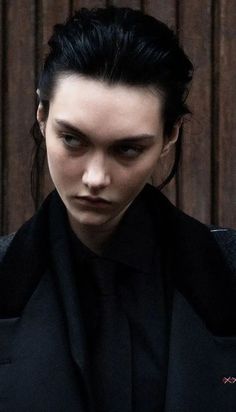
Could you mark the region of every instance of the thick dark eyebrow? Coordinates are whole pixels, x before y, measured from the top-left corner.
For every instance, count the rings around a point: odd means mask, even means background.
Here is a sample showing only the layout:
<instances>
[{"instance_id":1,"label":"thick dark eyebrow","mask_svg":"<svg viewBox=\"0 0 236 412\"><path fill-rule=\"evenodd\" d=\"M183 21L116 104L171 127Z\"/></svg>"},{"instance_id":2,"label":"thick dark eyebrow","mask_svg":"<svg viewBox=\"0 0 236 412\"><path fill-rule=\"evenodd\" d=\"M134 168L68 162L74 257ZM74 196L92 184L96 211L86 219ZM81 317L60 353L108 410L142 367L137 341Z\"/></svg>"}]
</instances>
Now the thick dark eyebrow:
<instances>
[{"instance_id":1,"label":"thick dark eyebrow","mask_svg":"<svg viewBox=\"0 0 236 412\"><path fill-rule=\"evenodd\" d=\"M64 128L69 131L80 135L85 138L90 138L85 133L76 126L76 127L68 122L64 120L59 119L55 119L54 122L58 125ZM131 142L129 141L135 142L148 140L152 140L156 137L155 135L147 134L142 134L133 136L128 136L122 137L122 138L115 141L114 143L127 142Z\"/></svg>"},{"instance_id":2,"label":"thick dark eyebrow","mask_svg":"<svg viewBox=\"0 0 236 412\"><path fill-rule=\"evenodd\" d=\"M82 135L83 137L87 137L85 133L84 133L77 127L76 127L68 122L63 120L57 119L55 119L56 126L57 125L63 127L63 128L68 130L69 131Z\"/></svg>"}]
</instances>

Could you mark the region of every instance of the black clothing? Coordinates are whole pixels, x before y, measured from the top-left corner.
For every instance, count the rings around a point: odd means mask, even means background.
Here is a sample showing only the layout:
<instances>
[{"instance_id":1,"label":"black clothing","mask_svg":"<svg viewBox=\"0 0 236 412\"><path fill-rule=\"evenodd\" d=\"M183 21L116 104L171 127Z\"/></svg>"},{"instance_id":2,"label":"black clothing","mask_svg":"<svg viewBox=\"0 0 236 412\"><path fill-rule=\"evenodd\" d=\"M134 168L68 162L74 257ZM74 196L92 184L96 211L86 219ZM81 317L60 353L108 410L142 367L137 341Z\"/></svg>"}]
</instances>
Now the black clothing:
<instances>
[{"instance_id":1,"label":"black clothing","mask_svg":"<svg viewBox=\"0 0 236 412\"><path fill-rule=\"evenodd\" d=\"M136 412L143 412L148 404L149 412L163 409L167 368L167 350L168 346L167 327L167 314L162 275L160 255L160 240L157 233L153 230L152 218L142 197L138 196L129 209L106 251L101 258L86 248L72 232L71 237L74 255L76 263L76 276L79 298L87 336L94 395L96 410L104 412L114 410L114 400L122 398L124 380L121 369L130 368L130 381L132 388L132 410ZM135 265L126 252L135 255L136 251L145 249L148 245L148 254L144 256L140 254L136 258ZM122 347L128 348L130 359L126 359L127 365L121 368L124 356ZM141 269L145 262L146 258L146 271ZM122 250L122 242L127 246ZM83 264L80 263L83 255Z\"/></svg>"},{"instance_id":2,"label":"black clothing","mask_svg":"<svg viewBox=\"0 0 236 412\"><path fill-rule=\"evenodd\" d=\"M114 412L152 411L156 404L165 398L165 405L158 410L168 412L235 411L236 395L233 384L226 384L224 378L236 376L236 313L235 308L236 288L235 273L236 263L234 258L226 259L209 229L205 226L176 209L163 195L147 184L144 189L128 210L108 248L101 257L88 258L86 249L78 261L71 256L78 256L79 241L71 248L71 235L66 219L66 211L57 193L52 193L32 219L24 224L14 236L0 265L0 411L9 412L35 411L82 412L101 410L102 405ZM82 286L87 287L85 277L77 275L85 273L86 264L90 265L89 274L95 282L90 296L87 292L88 301L96 303L92 307L80 298ZM145 209L145 213L134 215L140 204ZM225 243L234 238L230 230ZM235 251L235 242L230 242L230 249ZM128 229L129 224L138 231L134 232ZM146 389L153 384L148 395ZM91 321L88 328L87 315ZM117 330L122 331L118 337ZM114 314L116 322L112 321Z\"/></svg>"}]
</instances>

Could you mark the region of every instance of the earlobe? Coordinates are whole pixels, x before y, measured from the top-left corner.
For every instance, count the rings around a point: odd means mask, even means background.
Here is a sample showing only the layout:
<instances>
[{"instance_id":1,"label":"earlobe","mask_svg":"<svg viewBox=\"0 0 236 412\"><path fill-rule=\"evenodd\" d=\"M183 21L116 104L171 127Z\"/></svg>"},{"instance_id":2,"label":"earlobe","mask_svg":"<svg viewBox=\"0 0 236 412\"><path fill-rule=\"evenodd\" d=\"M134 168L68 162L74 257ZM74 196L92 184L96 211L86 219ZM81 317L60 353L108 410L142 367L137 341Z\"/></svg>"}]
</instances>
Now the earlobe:
<instances>
[{"instance_id":1,"label":"earlobe","mask_svg":"<svg viewBox=\"0 0 236 412\"><path fill-rule=\"evenodd\" d=\"M41 133L43 136L44 138L45 136L45 126L43 122L39 122L39 125Z\"/></svg>"},{"instance_id":2,"label":"earlobe","mask_svg":"<svg viewBox=\"0 0 236 412\"><path fill-rule=\"evenodd\" d=\"M164 143L160 157L163 157L167 155L172 147L176 142L178 140L180 127L181 127L182 122L183 121L179 122L175 125L174 126L171 135L167 137L168 141L165 143Z\"/></svg>"},{"instance_id":3,"label":"earlobe","mask_svg":"<svg viewBox=\"0 0 236 412\"><path fill-rule=\"evenodd\" d=\"M40 130L43 136L45 135L45 128L44 111L43 106L41 102L40 102L38 106L36 117L40 128Z\"/></svg>"}]
</instances>

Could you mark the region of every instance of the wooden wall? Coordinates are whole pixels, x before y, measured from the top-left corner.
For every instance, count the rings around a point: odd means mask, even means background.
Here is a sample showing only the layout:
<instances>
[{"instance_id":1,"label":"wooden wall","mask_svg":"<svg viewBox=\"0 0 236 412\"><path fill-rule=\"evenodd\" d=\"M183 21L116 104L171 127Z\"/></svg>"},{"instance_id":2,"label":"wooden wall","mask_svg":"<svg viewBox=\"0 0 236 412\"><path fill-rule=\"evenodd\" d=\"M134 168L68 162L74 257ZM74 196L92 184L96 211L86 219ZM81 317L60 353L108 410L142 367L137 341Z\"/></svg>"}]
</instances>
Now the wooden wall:
<instances>
[{"instance_id":1,"label":"wooden wall","mask_svg":"<svg viewBox=\"0 0 236 412\"><path fill-rule=\"evenodd\" d=\"M29 131L35 119L37 78L44 53L47 51L47 40L55 23L64 21L67 15L79 7L105 6L109 5L126 6L141 9L165 22L177 31L181 42L195 66L195 76L189 99L189 103L194 117L185 125L182 165L178 176L165 191L168 197L182 209L203 222L236 227L236 63L236 0L129 0L40 0L2 0L0 4L0 17L1 21L0 34L0 128L1 132L0 147L1 166L0 171L0 190L1 202L0 217L1 233L8 233L15 230L35 212L30 192L30 177L32 141ZM45 197L52 186L47 173L42 181L41 196ZM167 166L160 165L158 176L166 173Z\"/></svg>"}]
</instances>

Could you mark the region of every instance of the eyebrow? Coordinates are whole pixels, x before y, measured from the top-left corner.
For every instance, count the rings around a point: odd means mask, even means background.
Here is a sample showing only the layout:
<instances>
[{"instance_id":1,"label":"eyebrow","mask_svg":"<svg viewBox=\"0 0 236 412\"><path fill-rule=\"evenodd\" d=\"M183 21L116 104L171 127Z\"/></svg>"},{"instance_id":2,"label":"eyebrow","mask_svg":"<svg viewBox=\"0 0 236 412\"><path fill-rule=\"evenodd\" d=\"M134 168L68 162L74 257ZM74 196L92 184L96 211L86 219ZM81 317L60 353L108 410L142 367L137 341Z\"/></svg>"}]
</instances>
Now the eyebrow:
<instances>
[{"instance_id":1,"label":"eyebrow","mask_svg":"<svg viewBox=\"0 0 236 412\"><path fill-rule=\"evenodd\" d=\"M60 119L56 119L54 120L56 124L57 125L63 127L68 130L74 133L80 134L83 137L88 138L88 136L81 130L77 127L65 120ZM134 142L140 141L151 140L155 138L157 136L149 134L145 133L146 134L142 134L133 136L128 136L122 137L122 138L115 141L115 143L121 142L124 141L136 141Z\"/></svg>"}]
</instances>

